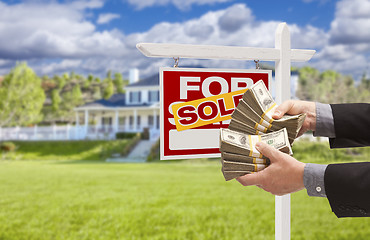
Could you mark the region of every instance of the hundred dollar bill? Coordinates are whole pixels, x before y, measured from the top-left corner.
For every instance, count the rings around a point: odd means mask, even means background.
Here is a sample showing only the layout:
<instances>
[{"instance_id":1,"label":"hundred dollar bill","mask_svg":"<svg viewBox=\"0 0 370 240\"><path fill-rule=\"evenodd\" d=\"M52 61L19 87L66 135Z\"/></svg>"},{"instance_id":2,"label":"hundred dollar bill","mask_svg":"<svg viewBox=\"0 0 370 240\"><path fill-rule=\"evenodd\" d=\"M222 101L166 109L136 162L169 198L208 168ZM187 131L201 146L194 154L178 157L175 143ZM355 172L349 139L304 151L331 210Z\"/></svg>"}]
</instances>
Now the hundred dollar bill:
<instances>
[{"instance_id":1,"label":"hundred dollar bill","mask_svg":"<svg viewBox=\"0 0 370 240\"><path fill-rule=\"evenodd\" d=\"M251 157L266 158L255 148L255 144L260 141L268 144L281 151L292 155L292 151L290 145L286 129L285 128L278 131L262 135L249 135L227 129L221 129L220 140L220 148L221 152L227 152L236 153L242 155L247 155Z\"/></svg>"},{"instance_id":2,"label":"hundred dollar bill","mask_svg":"<svg viewBox=\"0 0 370 240\"><path fill-rule=\"evenodd\" d=\"M228 128L228 129L240 132L251 135L261 135L266 133L262 132L261 132L255 129L249 125L245 124L244 122L240 121L235 118L232 118L230 122Z\"/></svg>"},{"instance_id":3,"label":"hundred dollar bill","mask_svg":"<svg viewBox=\"0 0 370 240\"><path fill-rule=\"evenodd\" d=\"M260 171L267 167L267 165L265 164L257 164L247 163L235 162L224 160L222 160L222 171L246 171L255 172Z\"/></svg>"},{"instance_id":4,"label":"hundred dollar bill","mask_svg":"<svg viewBox=\"0 0 370 240\"><path fill-rule=\"evenodd\" d=\"M243 176L252 172L247 171L223 171L223 174L226 181L228 181L238 177Z\"/></svg>"},{"instance_id":5,"label":"hundred dollar bill","mask_svg":"<svg viewBox=\"0 0 370 240\"><path fill-rule=\"evenodd\" d=\"M275 120L271 120L268 122L254 111L250 105L243 100L241 100L232 115L232 120L238 120L240 123L256 130L256 134L266 133L279 130L283 128L287 128L288 136L291 144L292 144L301 128L306 116L305 114L293 115L284 115L281 119ZM252 135L251 131L246 132L233 126L233 130L245 132ZM240 127L242 125L233 123L233 125L237 125ZM257 105L254 105L254 108L258 108Z\"/></svg>"},{"instance_id":6,"label":"hundred dollar bill","mask_svg":"<svg viewBox=\"0 0 370 240\"><path fill-rule=\"evenodd\" d=\"M239 102L238 108L250 118L254 120L257 123L269 129L275 125L279 127L285 126L288 124L295 124L299 131L301 127L305 118L305 114L293 115L284 115L281 119L275 120L272 117L272 115L275 110L277 106L270 93L267 89L263 81L260 80L247 90L243 96L243 101ZM252 114L250 109L252 109L256 114ZM257 120L256 113L261 118Z\"/></svg>"},{"instance_id":7,"label":"hundred dollar bill","mask_svg":"<svg viewBox=\"0 0 370 240\"><path fill-rule=\"evenodd\" d=\"M267 127L271 124L267 122L251 108L251 106L246 103L243 99L241 99L235 110L237 110L244 115L241 117L247 117L254 121L254 122L259 123L264 126ZM234 115L238 114L236 111L234 111L231 117L233 118L237 117Z\"/></svg>"},{"instance_id":8,"label":"hundred dollar bill","mask_svg":"<svg viewBox=\"0 0 370 240\"><path fill-rule=\"evenodd\" d=\"M248 163L257 164L263 164L268 165L270 164L270 160L265 158L257 158L239 154L227 152L221 152L221 159L224 160L236 162Z\"/></svg>"},{"instance_id":9,"label":"hundred dollar bill","mask_svg":"<svg viewBox=\"0 0 370 240\"><path fill-rule=\"evenodd\" d=\"M277 106L270 93L267 89L263 81L261 80L256 83L249 89L247 90L243 96L243 100L249 104L256 113L268 122L271 123L273 120L271 116Z\"/></svg>"},{"instance_id":10,"label":"hundred dollar bill","mask_svg":"<svg viewBox=\"0 0 370 240\"><path fill-rule=\"evenodd\" d=\"M235 117L231 119L228 129L240 132L251 135L262 135L266 133L268 133L279 130L285 127L287 130L289 141L291 145L294 141L298 132L298 131L297 127L289 125L281 127L276 125L272 128L268 129L263 126L256 123L255 122L253 126L249 125L252 123L246 118L244 118L240 117L241 113L238 113L233 116ZM237 111L239 110L235 109L234 113L239 112Z\"/></svg>"},{"instance_id":11,"label":"hundred dollar bill","mask_svg":"<svg viewBox=\"0 0 370 240\"><path fill-rule=\"evenodd\" d=\"M226 181L230 180L237 177L247 174L251 172L255 172L260 171L266 168L269 165L263 164L255 164L238 162L234 162L230 161L222 160L222 172Z\"/></svg>"}]
</instances>

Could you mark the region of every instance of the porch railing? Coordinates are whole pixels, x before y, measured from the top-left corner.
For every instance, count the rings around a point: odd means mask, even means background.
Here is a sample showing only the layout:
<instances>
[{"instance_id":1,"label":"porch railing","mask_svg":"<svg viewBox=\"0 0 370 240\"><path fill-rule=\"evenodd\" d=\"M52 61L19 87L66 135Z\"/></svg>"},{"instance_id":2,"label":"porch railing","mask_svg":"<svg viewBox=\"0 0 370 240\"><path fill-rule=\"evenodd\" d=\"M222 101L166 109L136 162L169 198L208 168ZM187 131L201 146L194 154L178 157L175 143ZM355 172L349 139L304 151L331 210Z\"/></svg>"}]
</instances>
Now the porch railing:
<instances>
[{"instance_id":1,"label":"porch railing","mask_svg":"<svg viewBox=\"0 0 370 240\"><path fill-rule=\"evenodd\" d=\"M144 129L142 127L138 127L135 129L129 126L119 126L116 128L111 125L91 125L87 126L83 125L77 125L79 126L71 125L58 126L45 126L23 127L0 128L0 141L9 140L22 140L26 141L39 140L75 140L92 139L90 140L99 139L115 139L116 132L140 132ZM159 129L150 129L150 134L151 138L155 138L159 137Z\"/></svg>"}]
</instances>

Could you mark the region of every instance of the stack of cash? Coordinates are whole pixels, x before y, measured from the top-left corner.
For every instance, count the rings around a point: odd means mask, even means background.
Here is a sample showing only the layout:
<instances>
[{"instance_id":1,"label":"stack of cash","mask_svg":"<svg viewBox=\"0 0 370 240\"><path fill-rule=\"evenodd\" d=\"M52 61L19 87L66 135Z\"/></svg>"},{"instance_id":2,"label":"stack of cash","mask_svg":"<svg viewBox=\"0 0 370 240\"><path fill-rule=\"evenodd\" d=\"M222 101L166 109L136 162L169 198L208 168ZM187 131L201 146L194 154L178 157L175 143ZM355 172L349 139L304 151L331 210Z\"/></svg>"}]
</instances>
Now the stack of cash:
<instances>
[{"instance_id":1,"label":"stack of cash","mask_svg":"<svg viewBox=\"0 0 370 240\"><path fill-rule=\"evenodd\" d=\"M242 100L239 103L233 114L230 122L229 129L242 132L248 134L259 135L279 130L286 127L290 143L292 144L302 126L306 116L305 114L293 115L284 115L280 120L275 120L271 117L277 105L261 79L249 89L245 93Z\"/></svg>"},{"instance_id":2,"label":"stack of cash","mask_svg":"<svg viewBox=\"0 0 370 240\"><path fill-rule=\"evenodd\" d=\"M284 127L283 129L262 135L249 135L228 129L221 129L220 134L220 145L222 168L223 173L226 181L230 180L237 177L242 176L248 173L260 171L269 165L270 161L255 148L255 144L258 142L264 142L283 152L292 155L292 150L289 141L286 129Z\"/></svg>"},{"instance_id":3,"label":"stack of cash","mask_svg":"<svg viewBox=\"0 0 370 240\"><path fill-rule=\"evenodd\" d=\"M277 105L261 79L249 89L245 93L232 115L232 118L229 125L229 129L221 129L220 140L220 147L222 167L222 171L226 181L230 180L237 177L242 176L248 173L260 171L269 165L269 159L259 153L254 147L257 142L261 141L273 146L281 151L292 155L291 145L295 139L305 119L306 114L292 115L284 115L280 120L273 120L272 115Z\"/></svg>"}]
</instances>

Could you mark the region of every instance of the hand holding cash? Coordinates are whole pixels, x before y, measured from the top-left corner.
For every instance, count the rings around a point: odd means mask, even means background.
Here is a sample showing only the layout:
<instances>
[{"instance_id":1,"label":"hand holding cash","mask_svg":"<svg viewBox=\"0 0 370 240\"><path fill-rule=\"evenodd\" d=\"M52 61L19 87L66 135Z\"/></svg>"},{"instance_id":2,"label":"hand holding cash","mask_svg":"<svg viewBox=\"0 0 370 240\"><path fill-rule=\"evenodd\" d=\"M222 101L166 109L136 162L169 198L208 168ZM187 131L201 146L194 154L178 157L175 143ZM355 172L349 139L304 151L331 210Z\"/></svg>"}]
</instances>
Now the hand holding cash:
<instances>
[{"instance_id":1,"label":"hand holding cash","mask_svg":"<svg viewBox=\"0 0 370 240\"><path fill-rule=\"evenodd\" d=\"M307 102L307 107L305 104L303 109L297 109L293 102L285 103L280 106L277 106L262 80L258 82L245 92L242 99L232 115L232 118L230 122L229 129L221 129L220 138L220 147L222 167L222 171L226 181L239 177L252 172L257 172L266 168L270 164L270 159L256 149L256 142L263 142L281 151L292 155L291 145L297 136L308 129L312 129L312 121L307 121L312 119L316 120L314 110L312 115L312 103ZM308 113L309 117L306 122L306 113Z\"/></svg>"},{"instance_id":2,"label":"hand holding cash","mask_svg":"<svg viewBox=\"0 0 370 240\"><path fill-rule=\"evenodd\" d=\"M236 178L242 185L246 186L255 185L261 188L266 191L271 193L275 195L283 195L301 190L304 188L303 177L305 164L282 152L269 145L262 142L256 143L256 149L262 154L270 159L271 163L267 168L262 171L251 174L249 174Z\"/></svg>"},{"instance_id":3,"label":"hand holding cash","mask_svg":"<svg viewBox=\"0 0 370 240\"><path fill-rule=\"evenodd\" d=\"M272 116L275 119L281 119L285 114L294 115L305 113L306 117L298 133L297 137L301 136L304 133L309 130L314 131L315 131L316 127L316 107L314 102L303 101L295 100L288 100L283 103L276 108L275 111Z\"/></svg>"}]
</instances>

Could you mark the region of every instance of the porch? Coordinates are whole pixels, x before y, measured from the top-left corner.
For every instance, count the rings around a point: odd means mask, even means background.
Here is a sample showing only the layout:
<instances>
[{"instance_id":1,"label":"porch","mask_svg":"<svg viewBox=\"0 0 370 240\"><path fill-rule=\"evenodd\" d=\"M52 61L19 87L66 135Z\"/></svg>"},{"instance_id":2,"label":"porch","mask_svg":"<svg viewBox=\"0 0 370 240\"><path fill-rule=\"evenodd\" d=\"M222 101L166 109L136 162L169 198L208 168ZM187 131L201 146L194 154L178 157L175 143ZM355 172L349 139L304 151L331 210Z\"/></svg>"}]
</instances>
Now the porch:
<instances>
[{"instance_id":1,"label":"porch","mask_svg":"<svg viewBox=\"0 0 370 240\"><path fill-rule=\"evenodd\" d=\"M95 108L91 109L86 108L84 109L75 109L76 113L76 127L84 126L84 139L114 139L117 132L126 132L130 133L135 132L142 132L146 129L148 129L150 133L151 139L159 137L159 127L160 123L159 118L159 108L155 107L144 107L139 108L116 108L108 109L110 108L98 109Z\"/></svg>"}]
</instances>

